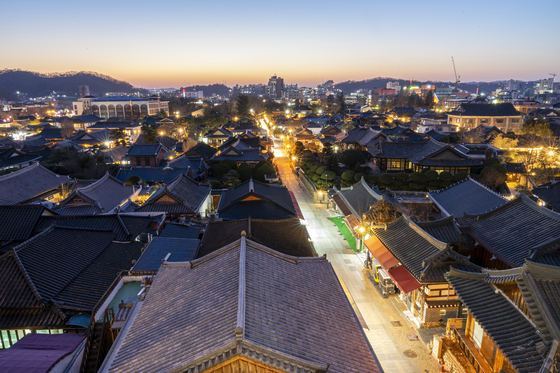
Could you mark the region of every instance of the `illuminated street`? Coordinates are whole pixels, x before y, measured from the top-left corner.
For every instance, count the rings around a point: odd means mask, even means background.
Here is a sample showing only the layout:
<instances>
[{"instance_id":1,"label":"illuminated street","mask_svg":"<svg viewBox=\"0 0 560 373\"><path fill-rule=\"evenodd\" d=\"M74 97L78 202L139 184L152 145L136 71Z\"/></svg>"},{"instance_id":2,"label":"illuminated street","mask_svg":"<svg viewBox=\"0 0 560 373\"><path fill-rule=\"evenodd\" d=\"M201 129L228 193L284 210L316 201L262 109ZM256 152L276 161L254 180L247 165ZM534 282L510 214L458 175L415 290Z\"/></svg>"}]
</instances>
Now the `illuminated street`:
<instances>
[{"instance_id":1,"label":"illuminated street","mask_svg":"<svg viewBox=\"0 0 560 373\"><path fill-rule=\"evenodd\" d=\"M313 203L311 195L292 171L280 141L275 141L275 160L284 185L295 195L306 222L308 230L318 255L326 254L356 311L367 336L385 372L435 372L440 370L439 365L424 346L418 341L409 341L406 335L414 333L400 313L396 309L389 299L383 299L371 282L362 271L362 263L356 254L350 249L344 249L345 243L335 226L326 218L330 216L324 204ZM402 326L398 327L393 326L392 321L399 321ZM408 356L417 355L413 359L405 356L405 350Z\"/></svg>"}]
</instances>

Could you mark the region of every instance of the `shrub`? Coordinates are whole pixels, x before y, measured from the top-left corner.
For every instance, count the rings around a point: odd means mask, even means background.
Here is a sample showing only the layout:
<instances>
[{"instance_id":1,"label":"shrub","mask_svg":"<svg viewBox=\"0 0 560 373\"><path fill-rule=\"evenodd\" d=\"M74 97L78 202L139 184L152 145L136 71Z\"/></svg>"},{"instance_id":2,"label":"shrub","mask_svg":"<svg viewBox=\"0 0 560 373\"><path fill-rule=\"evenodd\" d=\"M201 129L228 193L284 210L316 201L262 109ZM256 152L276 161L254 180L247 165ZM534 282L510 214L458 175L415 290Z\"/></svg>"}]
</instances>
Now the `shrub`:
<instances>
[{"instance_id":1,"label":"shrub","mask_svg":"<svg viewBox=\"0 0 560 373\"><path fill-rule=\"evenodd\" d=\"M341 162L348 166L349 167L355 167L357 163L362 164L366 162L366 158L362 151L353 149L351 149L343 152L340 158Z\"/></svg>"},{"instance_id":2,"label":"shrub","mask_svg":"<svg viewBox=\"0 0 560 373\"><path fill-rule=\"evenodd\" d=\"M385 185L389 185L393 183L393 176L390 174L381 174L379 177L379 181L380 183Z\"/></svg>"},{"instance_id":3,"label":"shrub","mask_svg":"<svg viewBox=\"0 0 560 373\"><path fill-rule=\"evenodd\" d=\"M346 181L350 181L350 182L354 180L355 172L351 170L348 170L343 173L341 177L342 177L342 179Z\"/></svg>"},{"instance_id":4,"label":"shrub","mask_svg":"<svg viewBox=\"0 0 560 373\"><path fill-rule=\"evenodd\" d=\"M220 164L226 164L233 170L237 169L237 163L235 161L228 159L220 161Z\"/></svg>"},{"instance_id":5,"label":"shrub","mask_svg":"<svg viewBox=\"0 0 560 373\"><path fill-rule=\"evenodd\" d=\"M222 183L219 181L215 180L211 180L209 183L212 188L215 189L222 189L223 187Z\"/></svg>"},{"instance_id":6,"label":"shrub","mask_svg":"<svg viewBox=\"0 0 560 373\"><path fill-rule=\"evenodd\" d=\"M321 175L326 171L326 168L322 166L320 167L318 167L315 171L316 174Z\"/></svg>"},{"instance_id":7,"label":"shrub","mask_svg":"<svg viewBox=\"0 0 560 373\"><path fill-rule=\"evenodd\" d=\"M316 181L320 180L320 175L319 175L315 173L312 176L311 174L311 179L316 182Z\"/></svg>"},{"instance_id":8,"label":"shrub","mask_svg":"<svg viewBox=\"0 0 560 373\"><path fill-rule=\"evenodd\" d=\"M425 179L428 182L437 180L439 177L438 173L437 172L432 170L429 170L424 173Z\"/></svg>"},{"instance_id":9,"label":"shrub","mask_svg":"<svg viewBox=\"0 0 560 373\"><path fill-rule=\"evenodd\" d=\"M409 178L411 182L418 183L423 183L424 179L424 175L422 173L418 172L415 172L411 173Z\"/></svg>"},{"instance_id":10,"label":"shrub","mask_svg":"<svg viewBox=\"0 0 560 373\"><path fill-rule=\"evenodd\" d=\"M321 180L325 180L330 181L334 180L336 178L336 174L334 172L330 171L325 171L320 177Z\"/></svg>"},{"instance_id":11,"label":"shrub","mask_svg":"<svg viewBox=\"0 0 560 373\"><path fill-rule=\"evenodd\" d=\"M262 182L266 182L264 176L268 174L275 174L276 170L271 166L267 163L268 164L263 165L258 169L256 170L255 175L255 179Z\"/></svg>"},{"instance_id":12,"label":"shrub","mask_svg":"<svg viewBox=\"0 0 560 373\"><path fill-rule=\"evenodd\" d=\"M238 167L237 172L239 176L239 179L243 182L250 179L252 175L253 171L253 170L249 165L245 164L242 164Z\"/></svg>"},{"instance_id":13,"label":"shrub","mask_svg":"<svg viewBox=\"0 0 560 373\"><path fill-rule=\"evenodd\" d=\"M315 173L315 172L319 166L319 165L315 163L313 164L308 168L308 172L311 173Z\"/></svg>"},{"instance_id":14,"label":"shrub","mask_svg":"<svg viewBox=\"0 0 560 373\"><path fill-rule=\"evenodd\" d=\"M440 180L448 183L454 180L454 178L452 174L448 172L444 171L439 174L439 178Z\"/></svg>"},{"instance_id":15,"label":"shrub","mask_svg":"<svg viewBox=\"0 0 560 373\"><path fill-rule=\"evenodd\" d=\"M368 175L366 179L369 184L375 184L375 185L379 183L379 176L377 175Z\"/></svg>"},{"instance_id":16,"label":"shrub","mask_svg":"<svg viewBox=\"0 0 560 373\"><path fill-rule=\"evenodd\" d=\"M231 170L231 168L228 164L219 162L217 165L214 166L214 175L219 178L222 178L224 174L225 174Z\"/></svg>"},{"instance_id":17,"label":"shrub","mask_svg":"<svg viewBox=\"0 0 560 373\"><path fill-rule=\"evenodd\" d=\"M467 172L463 171L459 172L454 175L454 180L457 182L467 178L469 176Z\"/></svg>"},{"instance_id":18,"label":"shrub","mask_svg":"<svg viewBox=\"0 0 560 373\"><path fill-rule=\"evenodd\" d=\"M409 174L408 174L404 172L400 172L400 173L395 174L394 178L399 181L403 183L409 181Z\"/></svg>"},{"instance_id":19,"label":"shrub","mask_svg":"<svg viewBox=\"0 0 560 373\"><path fill-rule=\"evenodd\" d=\"M354 181L357 182L359 182L362 178L365 175L362 173L355 173L354 177Z\"/></svg>"},{"instance_id":20,"label":"shrub","mask_svg":"<svg viewBox=\"0 0 560 373\"><path fill-rule=\"evenodd\" d=\"M410 181L409 186L411 190L419 191L425 189L425 185L422 183L415 182L411 182Z\"/></svg>"},{"instance_id":21,"label":"shrub","mask_svg":"<svg viewBox=\"0 0 560 373\"><path fill-rule=\"evenodd\" d=\"M232 178L239 179L240 177L239 173L235 170L231 170L226 173L223 177L227 179L230 178Z\"/></svg>"}]
</instances>

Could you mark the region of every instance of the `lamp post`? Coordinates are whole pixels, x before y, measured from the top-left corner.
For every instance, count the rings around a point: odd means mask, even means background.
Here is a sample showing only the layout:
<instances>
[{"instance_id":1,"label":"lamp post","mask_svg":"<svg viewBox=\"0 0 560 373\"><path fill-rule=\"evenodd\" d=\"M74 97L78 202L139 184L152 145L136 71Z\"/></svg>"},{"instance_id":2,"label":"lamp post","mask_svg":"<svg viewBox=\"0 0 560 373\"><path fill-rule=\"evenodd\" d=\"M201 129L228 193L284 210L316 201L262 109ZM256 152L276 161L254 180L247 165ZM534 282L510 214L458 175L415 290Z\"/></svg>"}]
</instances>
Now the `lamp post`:
<instances>
[{"instance_id":1,"label":"lamp post","mask_svg":"<svg viewBox=\"0 0 560 373\"><path fill-rule=\"evenodd\" d=\"M362 226L361 225L358 229L358 230L360 234L359 245L358 252L361 252L363 248L363 235L365 231L365 228Z\"/></svg>"}]
</instances>

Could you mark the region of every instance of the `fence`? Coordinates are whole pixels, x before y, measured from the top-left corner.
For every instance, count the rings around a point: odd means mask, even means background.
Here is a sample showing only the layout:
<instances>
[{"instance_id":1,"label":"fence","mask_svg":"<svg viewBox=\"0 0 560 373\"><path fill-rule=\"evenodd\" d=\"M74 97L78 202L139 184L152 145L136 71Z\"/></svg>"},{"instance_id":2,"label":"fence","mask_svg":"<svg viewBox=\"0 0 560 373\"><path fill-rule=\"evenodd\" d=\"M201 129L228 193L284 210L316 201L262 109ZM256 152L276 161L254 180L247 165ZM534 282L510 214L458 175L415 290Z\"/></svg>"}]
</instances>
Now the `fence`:
<instances>
[{"instance_id":1,"label":"fence","mask_svg":"<svg viewBox=\"0 0 560 373\"><path fill-rule=\"evenodd\" d=\"M317 202L317 195L318 191L316 186L310 181L302 170L299 170L298 175L299 178L302 182L306 188L311 194L315 202L316 200Z\"/></svg>"}]
</instances>

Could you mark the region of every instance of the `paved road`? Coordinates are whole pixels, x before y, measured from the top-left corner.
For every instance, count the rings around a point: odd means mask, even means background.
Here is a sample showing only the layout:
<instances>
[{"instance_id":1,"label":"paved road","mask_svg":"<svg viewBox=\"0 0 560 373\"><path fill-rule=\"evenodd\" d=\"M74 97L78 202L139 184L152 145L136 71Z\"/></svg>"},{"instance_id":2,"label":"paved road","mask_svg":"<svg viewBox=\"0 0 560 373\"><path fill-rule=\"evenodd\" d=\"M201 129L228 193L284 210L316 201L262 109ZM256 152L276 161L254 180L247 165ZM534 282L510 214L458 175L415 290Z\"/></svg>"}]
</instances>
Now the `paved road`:
<instances>
[{"instance_id":1,"label":"paved road","mask_svg":"<svg viewBox=\"0 0 560 373\"><path fill-rule=\"evenodd\" d=\"M406 335L415 333L389 299L382 298L362 269L362 263L356 254L350 249L345 249L346 244L336 227L327 219L330 215L323 204L314 203L312 196L293 172L279 142L275 148L276 161L282 181L287 188L294 193L305 219L310 236L319 255L326 254L355 308L367 336L385 372L412 373L432 373L440 371L438 363L428 353L426 348L418 341L409 341ZM399 321L402 326L394 326L392 322Z\"/></svg>"}]
</instances>

